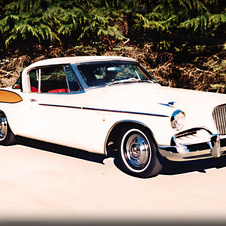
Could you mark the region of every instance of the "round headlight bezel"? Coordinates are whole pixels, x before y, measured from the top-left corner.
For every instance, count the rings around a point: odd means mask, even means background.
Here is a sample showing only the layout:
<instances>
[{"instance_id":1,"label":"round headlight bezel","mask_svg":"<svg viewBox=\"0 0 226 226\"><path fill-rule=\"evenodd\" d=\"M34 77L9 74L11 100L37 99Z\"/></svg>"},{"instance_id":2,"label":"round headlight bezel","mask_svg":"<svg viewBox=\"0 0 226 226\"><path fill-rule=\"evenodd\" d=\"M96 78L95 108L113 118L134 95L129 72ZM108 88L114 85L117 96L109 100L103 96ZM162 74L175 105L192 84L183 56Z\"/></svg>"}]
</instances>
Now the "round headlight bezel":
<instances>
[{"instance_id":1,"label":"round headlight bezel","mask_svg":"<svg viewBox=\"0 0 226 226\"><path fill-rule=\"evenodd\" d=\"M174 111L171 117L171 120L170 120L172 128L178 131L182 129L184 127L186 119L185 117L185 113L181 110L177 110L175 111Z\"/></svg>"}]
</instances>

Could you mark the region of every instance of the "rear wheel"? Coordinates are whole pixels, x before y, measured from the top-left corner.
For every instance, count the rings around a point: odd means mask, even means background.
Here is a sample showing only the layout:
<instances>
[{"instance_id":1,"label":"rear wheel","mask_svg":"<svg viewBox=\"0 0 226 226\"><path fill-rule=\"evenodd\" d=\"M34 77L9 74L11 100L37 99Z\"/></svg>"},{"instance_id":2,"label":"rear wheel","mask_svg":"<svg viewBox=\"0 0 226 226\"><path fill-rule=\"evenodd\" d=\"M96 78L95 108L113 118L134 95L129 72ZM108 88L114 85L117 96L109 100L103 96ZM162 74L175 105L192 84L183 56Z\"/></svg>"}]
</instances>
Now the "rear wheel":
<instances>
[{"instance_id":1,"label":"rear wheel","mask_svg":"<svg viewBox=\"0 0 226 226\"><path fill-rule=\"evenodd\" d=\"M162 167L158 159L157 154L157 148L153 138L149 132L145 129L141 127L137 126L135 127L128 127L124 129L121 134L118 148L119 152L119 162L122 169L130 174L140 177L151 177L157 175L161 171Z\"/></svg>"},{"instance_id":2,"label":"rear wheel","mask_svg":"<svg viewBox=\"0 0 226 226\"><path fill-rule=\"evenodd\" d=\"M5 145L9 145L14 143L15 141L15 137L10 128L8 124L8 123L7 119L4 113L0 112L0 144Z\"/></svg>"}]
</instances>

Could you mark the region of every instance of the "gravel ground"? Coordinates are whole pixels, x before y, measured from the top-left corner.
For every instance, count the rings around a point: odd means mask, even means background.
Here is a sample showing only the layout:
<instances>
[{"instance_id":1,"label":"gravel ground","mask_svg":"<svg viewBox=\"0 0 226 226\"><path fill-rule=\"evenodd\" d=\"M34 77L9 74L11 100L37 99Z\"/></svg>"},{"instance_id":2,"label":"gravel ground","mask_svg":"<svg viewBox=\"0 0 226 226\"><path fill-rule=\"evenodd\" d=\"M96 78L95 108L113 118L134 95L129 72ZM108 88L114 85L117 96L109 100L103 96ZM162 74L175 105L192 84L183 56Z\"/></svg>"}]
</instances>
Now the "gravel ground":
<instances>
[{"instance_id":1,"label":"gravel ground","mask_svg":"<svg viewBox=\"0 0 226 226\"><path fill-rule=\"evenodd\" d=\"M148 224L165 224L169 225L182 224L213 224L226 224L226 198L225 194L226 188L226 158L207 160L185 163L176 163L168 165L162 173L156 177L147 179L142 179L130 176L119 170L114 163L114 159L73 149L40 142L24 140L15 146L0 147L0 223L5 225L26 224L51 224L55 225L70 224L108 224Z\"/></svg>"}]
</instances>

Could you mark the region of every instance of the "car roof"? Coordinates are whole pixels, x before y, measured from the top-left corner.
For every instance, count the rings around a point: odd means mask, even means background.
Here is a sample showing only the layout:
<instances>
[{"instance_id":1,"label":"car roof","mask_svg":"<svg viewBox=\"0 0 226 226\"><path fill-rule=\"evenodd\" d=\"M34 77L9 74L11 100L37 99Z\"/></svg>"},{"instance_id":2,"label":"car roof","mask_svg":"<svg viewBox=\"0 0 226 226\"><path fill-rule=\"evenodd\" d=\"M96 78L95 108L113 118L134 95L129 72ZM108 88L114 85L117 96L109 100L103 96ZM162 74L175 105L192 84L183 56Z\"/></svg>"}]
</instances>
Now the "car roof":
<instances>
[{"instance_id":1,"label":"car roof","mask_svg":"<svg viewBox=\"0 0 226 226\"><path fill-rule=\"evenodd\" d=\"M126 57L114 56L76 56L74 57L66 57L54 58L38 61L30 65L27 69L34 68L34 67L51 65L62 64L75 64L92 62L109 61L136 61L135 59Z\"/></svg>"}]
</instances>

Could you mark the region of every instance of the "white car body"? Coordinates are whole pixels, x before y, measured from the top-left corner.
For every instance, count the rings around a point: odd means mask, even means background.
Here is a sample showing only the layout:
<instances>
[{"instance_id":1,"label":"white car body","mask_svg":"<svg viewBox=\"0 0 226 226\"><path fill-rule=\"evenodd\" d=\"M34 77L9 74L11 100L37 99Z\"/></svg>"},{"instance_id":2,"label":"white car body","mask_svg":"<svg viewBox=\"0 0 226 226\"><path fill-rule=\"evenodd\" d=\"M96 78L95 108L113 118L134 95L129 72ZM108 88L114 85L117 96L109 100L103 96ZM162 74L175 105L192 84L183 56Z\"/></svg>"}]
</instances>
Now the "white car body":
<instances>
[{"instance_id":1,"label":"white car body","mask_svg":"<svg viewBox=\"0 0 226 226\"><path fill-rule=\"evenodd\" d=\"M4 88L0 89L0 110L6 115L8 123L13 134L21 136L76 148L88 151L107 155L109 141L109 137L117 124L128 123L140 125L148 129L152 135L158 147L158 151L162 156L174 161L189 160L210 157L218 157L222 155L225 150L224 135L218 131L213 115L213 110L218 106L225 105L226 101L226 95L196 91L163 87L156 83L142 83L134 82L120 83L112 85L99 86L91 87L87 86L77 68L77 65L92 62L112 62L110 61L136 62L134 59L122 57L68 57L64 58L58 58L40 61L33 64L28 67L23 71L21 76L22 84L22 89ZM31 86L29 73L34 69L45 67L51 65L70 65L80 84L82 89L76 92L58 93L49 93L31 92ZM186 121L180 132L171 127L172 115L178 108L185 113ZM193 150L189 150L190 145L196 145L203 144L208 145L208 148ZM225 128L225 113L223 110L221 118L222 123ZM176 136L185 130L184 134ZM174 143L171 142L176 139Z\"/></svg>"}]
</instances>

